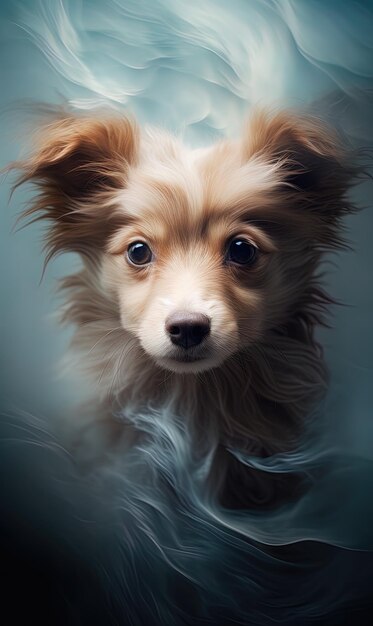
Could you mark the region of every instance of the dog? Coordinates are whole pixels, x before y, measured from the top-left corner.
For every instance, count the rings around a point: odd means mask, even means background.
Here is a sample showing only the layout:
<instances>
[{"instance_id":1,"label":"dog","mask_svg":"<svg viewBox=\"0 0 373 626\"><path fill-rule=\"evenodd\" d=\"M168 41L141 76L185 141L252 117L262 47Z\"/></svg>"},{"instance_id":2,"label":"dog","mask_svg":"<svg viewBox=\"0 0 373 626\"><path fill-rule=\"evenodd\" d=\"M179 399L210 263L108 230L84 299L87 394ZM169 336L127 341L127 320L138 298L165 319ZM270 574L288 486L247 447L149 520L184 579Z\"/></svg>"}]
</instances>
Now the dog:
<instances>
[{"instance_id":1,"label":"dog","mask_svg":"<svg viewBox=\"0 0 373 626\"><path fill-rule=\"evenodd\" d=\"M89 376L98 422L107 424L114 440L120 436L114 416L165 408L183 420L197 457L210 454L212 458L206 482L208 493L226 507L263 506L281 501L284 483L249 471L229 450L264 457L295 448L313 410L326 392L328 376L321 349L314 336L315 326L325 323L325 314L332 300L322 288L318 269L324 253L343 247L343 217L357 208L346 195L358 176L358 169L337 134L316 117L292 111L255 110L238 139L222 140L211 146L192 149L164 130L140 127L132 118L114 113L85 114L56 110L34 135L32 155L11 165L21 172L16 184L36 183L37 195L23 216L48 221L46 262L61 252L79 253L82 263L80 271L63 279L61 286L67 300L61 318L75 327L72 349L83 372ZM130 448L142 434L125 417L119 427ZM291 494L299 488L289 479Z\"/></svg>"}]
</instances>

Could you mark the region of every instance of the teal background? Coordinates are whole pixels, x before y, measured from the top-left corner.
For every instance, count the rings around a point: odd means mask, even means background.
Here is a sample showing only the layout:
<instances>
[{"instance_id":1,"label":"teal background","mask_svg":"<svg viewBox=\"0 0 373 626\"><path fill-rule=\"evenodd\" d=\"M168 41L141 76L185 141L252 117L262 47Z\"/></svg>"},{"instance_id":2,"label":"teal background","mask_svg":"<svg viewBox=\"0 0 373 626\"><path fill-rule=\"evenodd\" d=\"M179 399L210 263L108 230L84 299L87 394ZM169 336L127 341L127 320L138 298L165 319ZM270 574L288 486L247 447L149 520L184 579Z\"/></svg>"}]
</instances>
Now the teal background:
<instances>
[{"instance_id":1,"label":"teal background","mask_svg":"<svg viewBox=\"0 0 373 626\"><path fill-rule=\"evenodd\" d=\"M373 425L372 396L373 374L373 246L373 183L367 180L352 192L362 211L346 220L346 234L353 248L328 258L325 263L327 289L343 306L333 307L332 328L319 331L331 372L330 391L322 410L322 440L308 441L291 457L269 459L269 471L304 471L315 479L313 487L297 505L259 516L248 512L238 516L208 508L195 487L197 471L178 426L171 422L166 429L151 416L141 416L151 436L147 455L135 453L92 481L77 473L61 442L50 434L85 392L75 375L60 377L58 364L66 350L71 330L59 329L54 316L60 304L55 281L80 264L72 254L52 261L41 282L43 263L41 244L44 226L36 224L17 232L12 231L17 216L32 198L31 188L19 188L9 200L12 176L3 174L0 187L0 409L2 413L0 455L3 494L0 500L0 541L11 536L25 575L23 583L17 578L14 586L25 594L35 576L36 562L53 588L41 598L44 604L50 596L64 617L62 624L93 624L100 609L101 623L128 624L266 624L309 625L326 616L325 624L369 623L364 617L372 605L370 597L373 574ZM30 149L29 129L34 123L32 102L67 103L85 110L102 104L135 114L141 123L161 125L183 136L190 145L203 145L223 136L237 136L252 105L314 107L337 125L354 147L373 147L373 3L330 0L191 0L21 0L0 5L0 168ZM300 552L291 565L270 555L263 545L270 540L280 543L313 539L310 559ZM359 611L349 622L337 619L346 609ZM59 590L61 566L66 574L61 601Z\"/></svg>"}]
</instances>

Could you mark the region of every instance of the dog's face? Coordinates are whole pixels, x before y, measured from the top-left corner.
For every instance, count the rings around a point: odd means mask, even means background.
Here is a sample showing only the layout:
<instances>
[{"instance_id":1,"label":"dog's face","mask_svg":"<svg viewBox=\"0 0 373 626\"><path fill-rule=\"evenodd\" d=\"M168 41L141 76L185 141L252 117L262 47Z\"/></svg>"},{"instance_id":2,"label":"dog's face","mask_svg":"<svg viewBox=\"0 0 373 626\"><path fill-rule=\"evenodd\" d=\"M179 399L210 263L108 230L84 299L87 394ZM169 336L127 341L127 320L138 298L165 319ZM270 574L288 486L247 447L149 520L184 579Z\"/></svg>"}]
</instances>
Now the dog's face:
<instances>
[{"instance_id":1,"label":"dog's face","mask_svg":"<svg viewBox=\"0 0 373 626\"><path fill-rule=\"evenodd\" d=\"M117 212L122 212L125 222L108 240L102 266L101 283L118 299L121 323L137 337L145 351L161 366L176 372L198 372L218 366L230 355L258 340L268 324L272 304L270 294L278 289L281 281L275 260L277 248L272 238L249 217L259 204L269 203L276 181L270 164L253 162L242 164L239 145L224 145L202 151L189 151L176 143L162 153L155 145L146 147L138 166L129 172L126 188L117 194ZM161 146L168 140L158 136Z\"/></svg>"},{"instance_id":2,"label":"dog's face","mask_svg":"<svg viewBox=\"0 0 373 626\"><path fill-rule=\"evenodd\" d=\"M347 170L334 140L317 123L281 114L272 118L261 113L249 125L241 141L226 141L204 150L190 150L165 134L154 132L139 133L135 125L124 119L84 119L63 117L43 131L40 150L25 166L24 180L37 180L44 190L30 212L42 209L53 222L49 241L52 254L66 248L94 258L99 288L116 307L121 325L137 338L145 352L161 367L180 373L196 373L219 366L230 356L259 343L268 330L281 326L305 296L322 248L338 244L338 219L346 207L343 197L348 184Z\"/></svg>"}]
</instances>

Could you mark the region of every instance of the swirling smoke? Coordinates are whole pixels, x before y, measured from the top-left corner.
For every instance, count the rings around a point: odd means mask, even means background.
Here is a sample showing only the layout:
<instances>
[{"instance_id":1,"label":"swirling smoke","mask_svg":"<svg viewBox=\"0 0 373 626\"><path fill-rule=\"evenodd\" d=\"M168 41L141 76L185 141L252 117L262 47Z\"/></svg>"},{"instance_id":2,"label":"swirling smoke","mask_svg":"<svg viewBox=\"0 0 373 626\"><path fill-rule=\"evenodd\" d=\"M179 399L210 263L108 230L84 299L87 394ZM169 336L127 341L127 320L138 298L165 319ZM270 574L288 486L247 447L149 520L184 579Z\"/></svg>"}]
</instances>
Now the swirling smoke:
<instances>
[{"instance_id":1,"label":"swirling smoke","mask_svg":"<svg viewBox=\"0 0 373 626\"><path fill-rule=\"evenodd\" d=\"M60 441L58 420L34 418L31 414L60 416L79 395L72 382L57 380L50 373L51 365L64 350L68 339L44 319L57 306L50 298L52 280L77 262L71 258L58 260L35 296L41 266L37 226L17 236L6 237L15 215L6 211L1 250L8 267L1 290L4 297L1 460L4 479L1 516L9 589L18 588L24 601L11 606L15 616L25 608L54 624L242 624L262 626L276 622L284 625L368 623L373 575L373 433L371 392L373 335L371 328L373 297L370 285L372 216L368 208L347 223L356 252L341 253L328 274L328 290L348 306L335 309L333 329L320 333L332 374L330 393L318 416L317 427L295 452L262 460L247 458L240 460L268 472L302 473L311 486L300 500L270 512L228 512L205 500L201 486L202 467L196 466L181 419L166 413L136 415L137 425L148 433L147 443L123 458L117 455L105 467L82 476ZM368 146L372 142L373 32L373 2L301 0L191 0L102 0L22 0L2 5L3 86L2 105L9 112L16 100L66 101L82 110L104 105L134 113L141 123L159 124L183 136L193 146L238 134L248 110L255 105L317 107L338 125L355 147ZM8 117L3 115L4 144L1 154L4 165L22 144L23 137L6 136ZM357 201L369 207L372 194L368 183L356 190ZM10 205L15 210L30 192L20 192ZM5 183L1 192L6 199L10 188Z\"/></svg>"}]
</instances>

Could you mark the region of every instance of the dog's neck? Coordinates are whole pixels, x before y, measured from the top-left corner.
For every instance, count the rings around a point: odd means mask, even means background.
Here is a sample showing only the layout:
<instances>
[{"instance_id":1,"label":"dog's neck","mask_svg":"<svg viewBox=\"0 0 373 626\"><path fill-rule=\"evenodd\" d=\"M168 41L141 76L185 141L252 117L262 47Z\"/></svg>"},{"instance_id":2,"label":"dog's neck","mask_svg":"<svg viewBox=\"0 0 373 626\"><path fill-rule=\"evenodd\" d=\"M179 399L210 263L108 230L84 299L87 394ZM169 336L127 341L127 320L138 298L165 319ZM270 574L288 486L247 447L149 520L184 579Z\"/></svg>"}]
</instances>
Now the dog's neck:
<instances>
[{"instance_id":1,"label":"dog's neck","mask_svg":"<svg viewBox=\"0 0 373 626\"><path fill-rule=\"evenodd\" d=\"M139 358L141 374L129 368L122 379L124 383L112 404L125 411L128 406L133 412L150 409L165 410L181 420L187 420L195 438L207 440L209 433L213 437L218 433L219 440L224 443L234 443L242 448L255 446L273 451L293 445L300 433L300 428L312 407L322 396L326 389L326 376L324 363L313 343L303 343L298 339L282 336L273 332L267 341L240 352L230 358L221 366L198 375L183 375L166 372L144 357L144 362Z\"/></svg>"}]
</instances>

